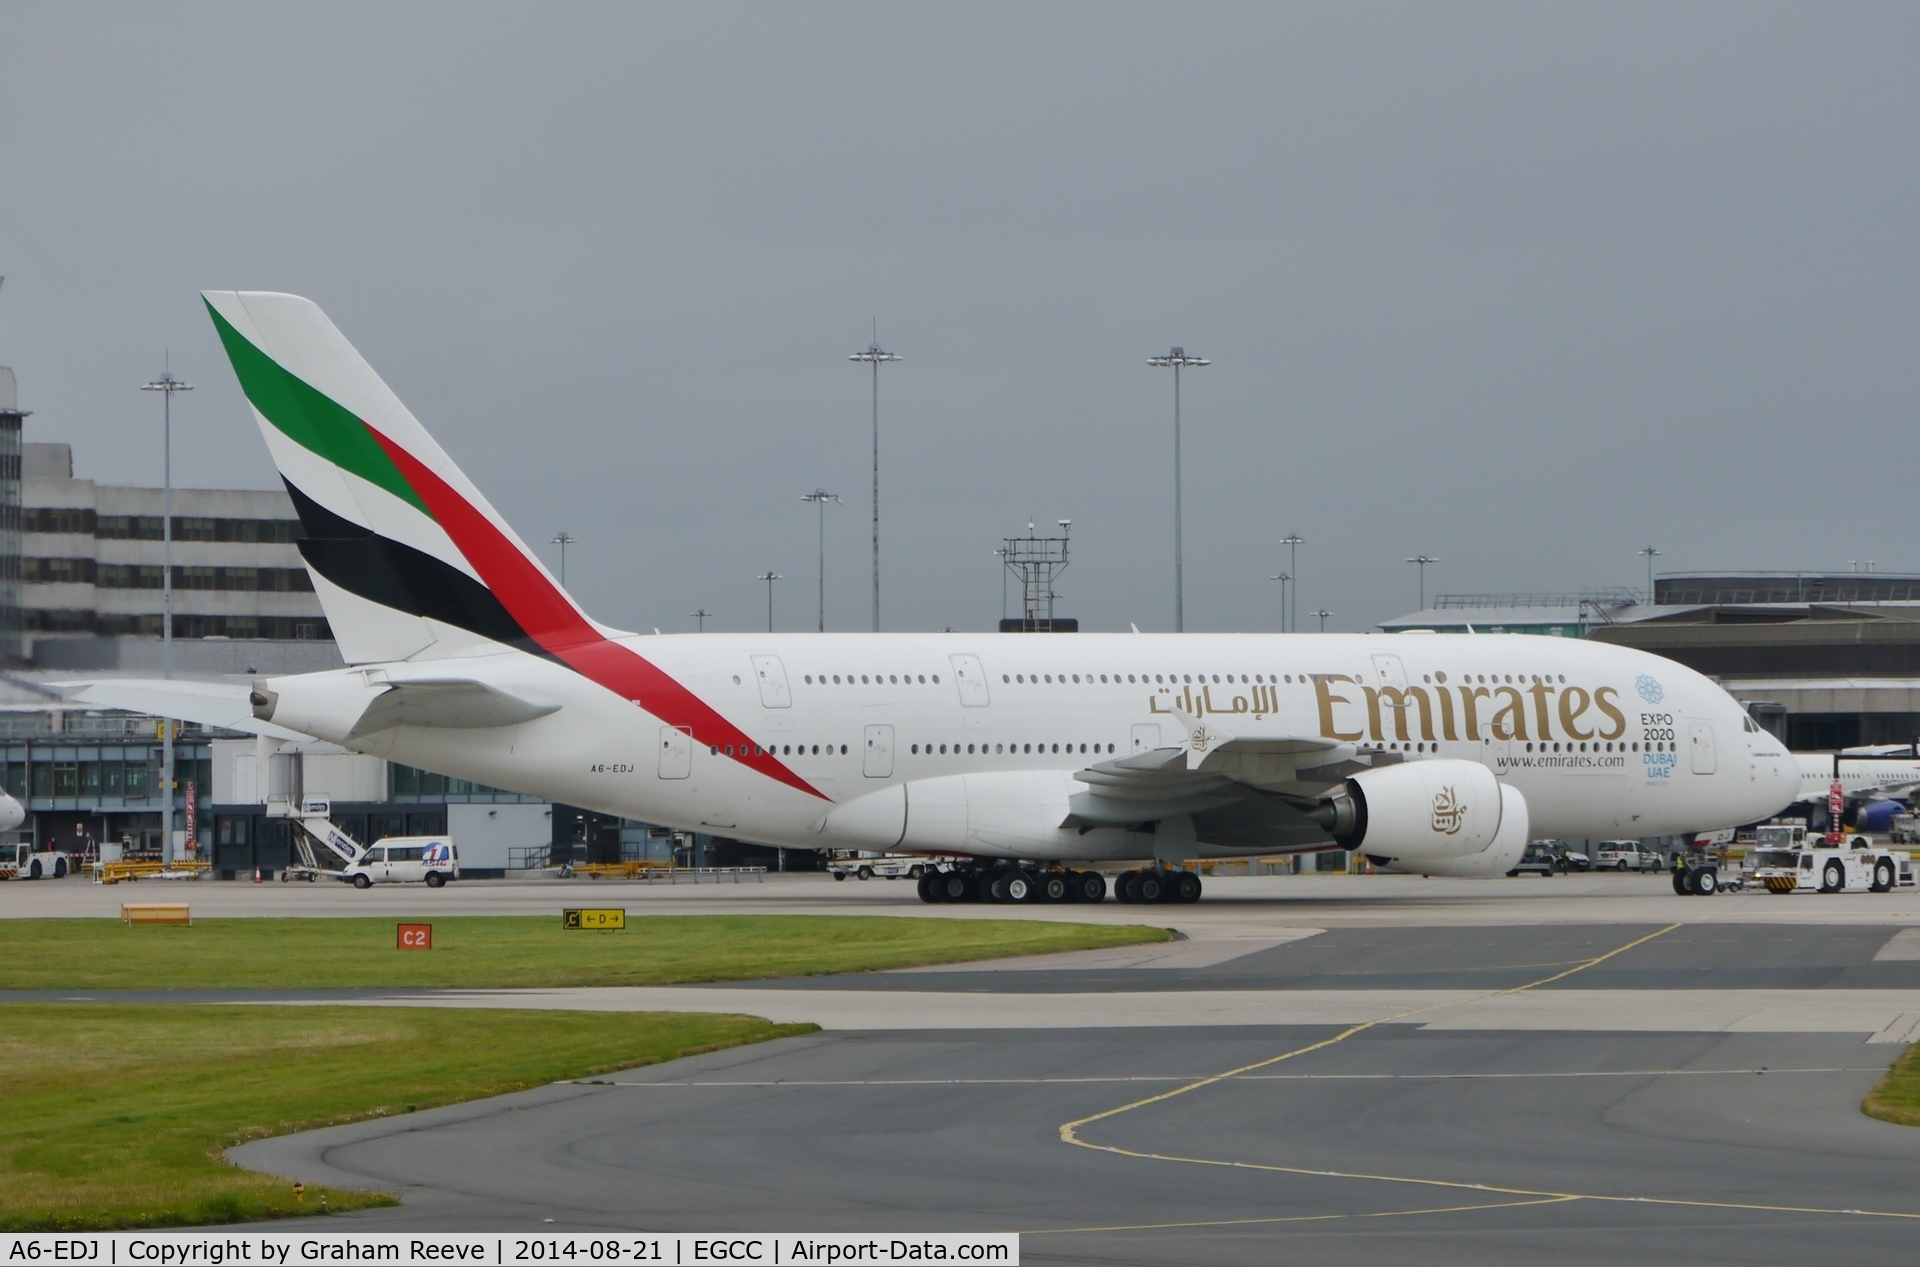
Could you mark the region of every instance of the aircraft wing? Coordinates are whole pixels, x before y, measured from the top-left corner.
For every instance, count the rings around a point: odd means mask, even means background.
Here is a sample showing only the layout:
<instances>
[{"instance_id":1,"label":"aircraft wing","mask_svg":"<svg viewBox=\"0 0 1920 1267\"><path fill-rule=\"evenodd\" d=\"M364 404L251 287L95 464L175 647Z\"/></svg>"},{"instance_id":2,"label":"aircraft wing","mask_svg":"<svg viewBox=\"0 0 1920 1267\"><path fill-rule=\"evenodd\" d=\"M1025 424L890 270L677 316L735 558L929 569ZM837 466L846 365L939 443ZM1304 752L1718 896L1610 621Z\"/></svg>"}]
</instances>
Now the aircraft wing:
<instances>
[{"instance_id":1,"label":"aircraft wing","mask_svg":"<svg viewBox=\"0 0 1920 1267\"><path fill-rule=\"evenodd\" d=\"M1308 736L1278 732L1231 734L1178 711L1174 714L1186 731L1186 742L1097 763L1074 773L1089 789L1071 796L1068 825L1085 827L1135 824L1217 809L1245 800L1272 796L1295 801L1316 799L1325 789L1370 763L1359 760L1355 745Z\"/></svg>"},{"instance_id":2,"label":"aircraft wing","mask_svg":"<svg viewBox=\"0 0 1920 1267\"><path fill-rule=\"evenodd\" d=\"M1860 785L1844 790L1845 801L1849 806L1881 799L1897 799L1907 796L1920 786L1920 777L1892 777L1869 784ZM1826 805L1830 791L1824 789L1819 791L1811 791L1796 797L1793 803Z\"/></svg>"},{"instance_id":3,"label":"aircraft wing","mask_svg":"<svg viewBox=\"0 0 1920 1267\"><path fill-rule=\"evenodd\" d=\"M113 679L101 681L57 683L58 687L78 691L69 697L76 702L184 721L283 740L308 741L314 737L254 718L246 684L175 679Z\"/></svg>"}]
</instances>

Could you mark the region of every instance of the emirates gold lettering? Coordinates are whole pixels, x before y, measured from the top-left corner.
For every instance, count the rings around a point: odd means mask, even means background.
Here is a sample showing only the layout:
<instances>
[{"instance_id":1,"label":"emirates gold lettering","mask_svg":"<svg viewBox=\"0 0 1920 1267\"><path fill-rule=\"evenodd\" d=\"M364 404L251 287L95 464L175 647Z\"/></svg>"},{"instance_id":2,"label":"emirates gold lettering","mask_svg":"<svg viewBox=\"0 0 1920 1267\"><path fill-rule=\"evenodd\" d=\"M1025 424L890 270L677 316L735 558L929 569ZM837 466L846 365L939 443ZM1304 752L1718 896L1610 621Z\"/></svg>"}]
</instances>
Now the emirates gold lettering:
<instances>
[{"instance_id":1,"label":"emirates gold lettering","mask_svg":"<svg viewBox=\"0 0 1920 1267\"><path fill-rule=\"evenodd\" d=\"M1543 682L1535 682L1526 692L1534 697L1536 709L1537 737L1542 740L1552 739L1547 696L1554 693L1555 688Z\"/></svg>"},{"instance_id":2,"label":"emirates gold lettering","mask_svg":"<svg viewBox=\"0 0 1920 1267\"><path fill-rule=\"evenodd\" d=\"M1491 727L1494 738L1504 740L1527 740L1527 735L1524 697L1519 690L1511 686L1501 686L1493 688L1495 695L1508 697L1492 719Z\"/></svg>"},{"instance_id":3,"label":"emirates gold lettering","mask_svg":"<svg viewBox=\"0 0 1920 1267\"><path fill-rule=\"evenodd\" d=\"M1491 699L1491 694L1486 687L1461 687L1461 691L1466 738L1470 741L1479 741L1482 737L1479 728L1477 712L1477 701L1483 698Z\"/></svg>"},{"instance_id":4,"label":"emirates gold lettering","mask_svg":"<svg viewBox=\"0 0 1920 1267\"><path fill-rule=\"evenodd\" d=\"M1322 737L1345 741L1361 740L1364 736L1364 731L1345 732L1339 729L1335 717L1334 708L1336 704L1352 705L1357 702L1332 690L1332 683L1353 683L1357 680L1347 675L1316 674L1313 678Z\"/></svg>"},{"instance_id":5,"label":"emirates gold lettering","mask_svg":"<svg viewBox=\"0 0 1920 1267\"><path fill-rule=\"evenodd\" d=\"M1611 728L1600 732L1598 737L1603 740L1617 740L1626 733L1627 725L1625 717L1609 697L1615 696L1616 692L1610 687L1601 687L1594 692L1594 705L1610 720Z\"/></svg>"},{"instance_id":6,"label":"emirates gold lettering","mask_svg":"<svg viewBox=\"0 0 1920 1267\"><path fill-rule=\"evenodd\" d=\"M1410 740L1407 714L1409 707L1417 704L1419 715L1419 738L1429 741L1434 740L1430 700L1422 687L1401 688L1389 686L1376 690L1370 687L1364 688L1367 699L1372 737L1375 741L1383 741L1386 737L1383 731L1382 704L1392 710L1395 736L1400 742Z\"/></svg>"},{"instance_id":7,"label":"emirates gold lettering","mask_svg":"<svg viewBox=\"0 0 1920 1267\"><path fill-rule=\"evenodd\" d=\"M1592 732L1578 729L1578 721L1589 706L1590 697L1587 691L1574 685L1562 693L1559 703L1560 718L1562 727L1570 738L1576 740L1586 740L1592 737Z\"/></svg>"},{"instance_id":8,"label":"emirates gold lettering","mask_svg":"<svg viewBox=\"0 0 1920 1267\"><path fill-rule=\"evenodd\" d=\"M1557 713L1558 731L1573 740L1619 741L1628 729L1615 687L1554 686L1543 682L1525 686L1369 686L1359 678L1343 674L1302 675L1302 685L1312 681L1321 737L1338 741L1460 741L1479 742L1488 735L1504 742L1555 739L1554 719ZM1279 692L1270 684L1250 685L1244 692L1218 697L1205 683L1199 687L1163 688L1148 697L1148 711L1159 715L1179 710L1195 717L1214 715L1278 715L1281 710ZM1597 710L1604 720L1596 732L1590 714ZM1341 712L1343 706L1365 714ZM1358 697L1345 691L1358 686Z\"/></svg>"}]
</instances>

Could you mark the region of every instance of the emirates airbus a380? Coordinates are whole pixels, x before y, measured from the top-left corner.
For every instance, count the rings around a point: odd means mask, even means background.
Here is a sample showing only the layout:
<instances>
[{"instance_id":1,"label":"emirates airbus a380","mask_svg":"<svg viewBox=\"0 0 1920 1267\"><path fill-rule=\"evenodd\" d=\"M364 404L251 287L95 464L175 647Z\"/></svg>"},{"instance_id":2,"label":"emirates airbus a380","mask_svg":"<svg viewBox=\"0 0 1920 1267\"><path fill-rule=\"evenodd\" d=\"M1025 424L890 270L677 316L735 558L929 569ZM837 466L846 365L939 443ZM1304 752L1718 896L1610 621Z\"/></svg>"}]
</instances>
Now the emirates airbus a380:
<instances>
[{"instance_id":1,"label":"emirates airbus a380","mask_svg":"<svg viewBox=\"0 0 1920 1267\"><path fill-rule=\"evenodd\" d=\"M1101 900L1105 879L1074 864L1139 859L1118 887L1123 900L1195 900L1199 877L1167 866L1183 860L1347 848L1382 868L1429 875L1490 876L1510 869L1531 837L1655 836L1755 821L1782 809L1799 791L1796 763L1725 691L1690 669L1631 649L1539 636L1220 634L719 634L634 636L588 618L315 304L290 294L216 291L204 299L307 534L299 546L348 668L255 681L248 723L203 694L166 710L276 735L313 737L422 768L633 819L792 848L908 851L948 859L921 880L925 900Z\"/></svg>"}]
</instances>

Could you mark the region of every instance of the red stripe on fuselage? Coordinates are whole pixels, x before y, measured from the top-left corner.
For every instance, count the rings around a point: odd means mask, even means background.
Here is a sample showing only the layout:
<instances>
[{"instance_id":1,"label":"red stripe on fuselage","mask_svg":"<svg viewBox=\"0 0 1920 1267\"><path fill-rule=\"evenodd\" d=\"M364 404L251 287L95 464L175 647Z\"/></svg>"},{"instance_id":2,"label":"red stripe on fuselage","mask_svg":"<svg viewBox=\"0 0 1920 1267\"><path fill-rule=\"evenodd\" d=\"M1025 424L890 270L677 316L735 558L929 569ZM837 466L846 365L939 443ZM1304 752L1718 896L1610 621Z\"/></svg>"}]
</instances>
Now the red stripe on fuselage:
<instances>
[{"instance_id":1,"label":"red stripe on fuselage","mask_svg":"<svg viewBox=\"0 0 1920 1267\"><path fill-rule=\"evenodd\" d=\"M403 448L368 425L368 431L384 449L448 535L522 629L539 646L582 675L674 726L687 728L698 743L737 748L737 760L767 777L822 799L827 798L753 742L725 718L671 676L626 646L602 636L530 559L472 504Z\"/></svg>"}]
</instances>

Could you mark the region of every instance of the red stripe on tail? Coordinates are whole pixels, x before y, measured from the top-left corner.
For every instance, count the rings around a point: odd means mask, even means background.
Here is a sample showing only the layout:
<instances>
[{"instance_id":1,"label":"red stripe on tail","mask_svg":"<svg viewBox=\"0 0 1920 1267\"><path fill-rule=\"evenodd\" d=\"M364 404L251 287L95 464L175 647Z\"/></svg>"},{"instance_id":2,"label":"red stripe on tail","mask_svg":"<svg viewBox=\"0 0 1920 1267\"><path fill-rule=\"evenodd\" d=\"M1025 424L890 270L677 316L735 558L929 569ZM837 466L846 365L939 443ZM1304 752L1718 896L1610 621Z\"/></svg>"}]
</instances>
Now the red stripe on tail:
<instances>
[{"instance_id":1,"label":"red stripe on tail","mask_svg":"<svg viewBox=\"0 0 1920 1267\"><path fill-rule=\"evenodd\" d=\"M725 718L672 677L624 645L605 638L529 558L465 498L403 448L368 425L370 431L482 579L530 638L575 671L675 726L687 728L696 741L711 746L732 746L743 755L734 758L765 776L822 799L829 799L763 750Z\"/></svg>"}]
</instances>

